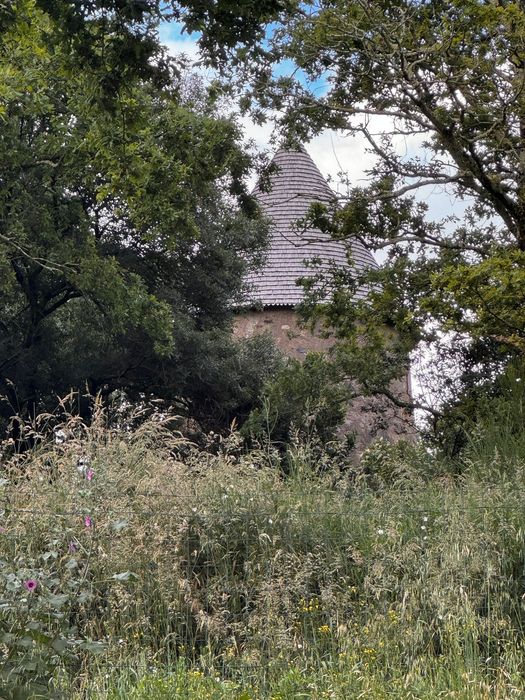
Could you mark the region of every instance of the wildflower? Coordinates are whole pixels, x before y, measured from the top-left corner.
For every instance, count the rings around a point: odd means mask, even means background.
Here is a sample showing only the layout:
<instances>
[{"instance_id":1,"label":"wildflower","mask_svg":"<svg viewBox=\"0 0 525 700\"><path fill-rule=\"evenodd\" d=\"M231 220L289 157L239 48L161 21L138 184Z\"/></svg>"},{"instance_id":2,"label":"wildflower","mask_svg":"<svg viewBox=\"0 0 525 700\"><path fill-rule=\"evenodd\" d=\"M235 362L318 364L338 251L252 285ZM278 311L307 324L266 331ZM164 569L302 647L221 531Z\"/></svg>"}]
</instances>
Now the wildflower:
<instances>
[{"instance_id":1,"label":"wildflower","mask_svg":"<svg viewBox=\"0 0 525 700\"><path fill-rule=\"evenodd\" d=\"M318 627L318 631L323 634L329 634L330 632L330 627L326 624L325 624Z\"/></svg>"},{"instance_id":2,"label":"wildflower","mask_svg":"<svg viewBox=\"0 0 525 700\"><path fill-rule=\"evenodd\" d=\"M425 531L427 529L425 525L422 525L421 528L422 531Z\"/></svg>"},{"instance_id":3,"label":"wildflower","mask_svg":"<svg viewBox=\"0 0 525 700\"><path fill-rule=\"evenodd\" d=\"M31 593L35 591L38 585L38 582L34 579L26 579L23 584L25 589Z\"/></svg>"},{"instance_id":4,"label":"wildflower","mask_svg":"<svg viewBox=\"0 0 525 700\"><path fill-rule=\"evenodd\" d=\"M90 462L89 458L85 455L82 455L78 457L76 465L77 470L81 475L85 475L86 471L89 467Z\"/></svg>"},{"instance_id":5,"label":"wildflower","mask_svg":"<svg viewBox=\"0 0 525 700\"><path fill-rule=\"evenodd\" d=\"M93 521L91 517L89 516L85 516L84 519L84 526L87 528L92 528L93 526Z\"/></svg>"},{"instance_id":6,"label":"wildflower","mask_svg":"<svg viewBox=\"0 0 525 700\"><path fill-rule=\"evenodd\" d=\"M92 481L95 473L93 469L91 468L90 468L86 470L85 476L88 481Z\"/></svg>"},{"instance_id":7,"label":"wildflower","mask_svg":"<svg viewBox=\"0 0 525 700\"><path fill-rule=\"evenodd\" d=\"M392 624L397 624L399 620L399 617L396 611L392 609L388 609L388 615L389 619Z\"/></svg>"},{"instance_id":8,"label":"wildflower","mask_svg":"<svg viewBox=\"0 0 525 700\"><path fill-rule=\"evenodd\" d=\"M77 546L74 541L70 541L68 547L68 551L70 554L74 554L77 550Z\"/></svg>"},{"instance_id":9,"label":"wildflower","mask_svg":"<svg viewBox=\"0 0 525 700\"><path fill-rule=\"evenodd\" d=\"M429 522L428 521L428 516L423 516L422 521L425 523Z\"/></svg>"},{"instance_id":10,"label":"wildflower","mask_svg":"<svg viewBox=\"0 0 525 700\"><path fill-rule=\"evenodd\" d=\"M54 436L55 444L59 445L64 443L68 437L66 432L64 430L60 429L55 429L54 432Z\"/></svg>"},{"instance_id":11,"label":"wildflower","mask_svg":"<svg viewBox=\"0 0 525 700\"><path fill-rule=\"evenodd\" d=\"M517 383L521 382L521 377L517 377L519 378L516 378L516 382L519 382Z\"/></svg>"},{"instance_id":12,"label":"wildflower","mask_svg":"<svg viewBox=\"0 0 525 700\"><path fill-rule=\"evenodd\" d=\"M384 529L380 528L377 530L377 534L379 535L383 535L385 533Z\"/></svg>"}]
</instances>

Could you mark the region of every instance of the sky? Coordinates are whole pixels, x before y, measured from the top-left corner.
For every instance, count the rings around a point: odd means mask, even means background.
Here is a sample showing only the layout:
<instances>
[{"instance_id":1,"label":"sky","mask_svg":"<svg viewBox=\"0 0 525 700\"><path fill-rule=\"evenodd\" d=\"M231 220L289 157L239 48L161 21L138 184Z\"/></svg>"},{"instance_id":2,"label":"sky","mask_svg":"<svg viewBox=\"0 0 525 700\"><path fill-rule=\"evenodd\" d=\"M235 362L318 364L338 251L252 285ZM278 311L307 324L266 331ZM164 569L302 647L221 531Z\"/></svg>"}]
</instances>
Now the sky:
<instances>
[{"instance_id":1,"label":"sky","mask_svg":"<svg viewBox=\"0 0 525 700\"><path fill-rule=\"evenodd\" d=\"M350 135L330 130L325 131L304 145L321 172L329 181L333 190L344 194L344 186L340 182L339 173L345 172L352 186L365 185L367 178L366 172L373 164L374 158L367 150L368 145L363 137L358 135ZM175 23L163 23L160 28L160 38L173 55L185 54L189 59L198 63L199 53L196 34L190 35L182 32L182 25ZM429 205L429 216L438 219L453 213L462 214L466 205L441 187L429 187L419 192L419 197ZM272 124L257 125L248 116L240 119L245 131L245 139L254 141L257 149L264 151L271 149ZM399 139L398 146L400 152L412 153L418 150L421 137L406 137ZM377 131L388 130L389 120L383 117L377 119ZM204 69L198 69L200 73L212 79L213 73Z\"/></svg>"}]
</instances>

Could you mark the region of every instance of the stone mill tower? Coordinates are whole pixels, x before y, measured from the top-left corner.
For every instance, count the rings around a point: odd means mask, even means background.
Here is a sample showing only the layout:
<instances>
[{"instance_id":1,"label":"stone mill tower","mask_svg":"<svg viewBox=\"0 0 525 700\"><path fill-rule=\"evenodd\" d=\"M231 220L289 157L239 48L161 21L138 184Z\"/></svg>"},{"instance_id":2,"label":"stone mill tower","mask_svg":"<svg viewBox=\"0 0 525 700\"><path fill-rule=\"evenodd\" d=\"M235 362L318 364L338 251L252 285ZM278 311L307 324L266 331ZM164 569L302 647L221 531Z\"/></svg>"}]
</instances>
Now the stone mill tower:
<instances>
[{"instance_id":1,"label":"stone mill tower","mask_svg":"<svg viewBox=\"0 0 525 700\"><path fill-rule=\"evenodd\" d=\"M313 202L335 204L336 196L305 149L300 147L296 150L279 150L271 161L275 168L270 177L269 188L264 190L257 186L254 193L270 223L270 240L266 261L262 269L248 276L250 291L245 305L237 315L234 332L237 337L248 337L265 332L270 332L280 350L288 356L301 359L310 351L328 351L335 340L315 334L299 326L295 309L303 297L303 289L295 282L300 278L307 278L334 266L348 267L347 247L343 242L332 240L330 236L317 229L301 227L297 222L305 217ZM395 440L413 431L412 420L404 413L380 400L361 398L353 401L347 416L347 430L356 433L358 448L362 448L376 437L383 436ZM356 272L377 265L372 255L361 243L354 241L350 253L352 264ZM400 395L410 395L409 377L394 388ZM308 261L317 261L314 267L308 265Z\"/></svg>"}]
</instances>

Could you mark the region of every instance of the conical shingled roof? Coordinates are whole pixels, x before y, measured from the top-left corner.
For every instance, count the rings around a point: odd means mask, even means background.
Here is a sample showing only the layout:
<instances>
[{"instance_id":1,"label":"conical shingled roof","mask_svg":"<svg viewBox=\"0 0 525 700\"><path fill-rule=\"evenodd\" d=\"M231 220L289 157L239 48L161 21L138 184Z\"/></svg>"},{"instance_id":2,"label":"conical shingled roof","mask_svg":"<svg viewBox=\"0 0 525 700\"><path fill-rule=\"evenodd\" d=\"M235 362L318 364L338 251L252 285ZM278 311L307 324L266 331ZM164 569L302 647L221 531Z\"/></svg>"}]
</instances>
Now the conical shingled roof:
<instances>
[{"instance_id":1,"label":"conical shingled roof","mask_svg":"<svg viewBox=\"0 0 525 700\"><path fill-rule=\"evenodd\" d=\"M304 217L313 202L333 203L336 197L307 152L302 147L298 150L278 150L272 161L278 169L270 175L270 191L262 191L258 185L253 192L271 223L269 249L264 267L246 278L250 286L249 299L250 303L266 306L295 306L303 300L303 289L295 283L300 277L310 277L334 264L343 267L347 266L347 248L343 242L332 240L329 235L317 229L299 230L296 222ZM352 246L352 258L357 270L376 265L371 254L357 241ZM307 267L306 261L313 259L321 260L321 266Z\"/></svg>"}]
</instances>

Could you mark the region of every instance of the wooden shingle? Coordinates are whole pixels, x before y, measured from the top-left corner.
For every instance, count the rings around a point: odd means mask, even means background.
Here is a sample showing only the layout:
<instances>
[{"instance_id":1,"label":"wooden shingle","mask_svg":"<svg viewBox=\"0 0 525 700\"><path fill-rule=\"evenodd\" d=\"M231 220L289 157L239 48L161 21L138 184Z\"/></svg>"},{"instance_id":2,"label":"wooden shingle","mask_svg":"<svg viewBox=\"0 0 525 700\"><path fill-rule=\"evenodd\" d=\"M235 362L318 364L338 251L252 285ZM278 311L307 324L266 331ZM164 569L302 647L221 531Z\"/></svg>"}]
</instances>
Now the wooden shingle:
<instances>
[{"instance_id":1,"label":"wooden shingle","mask_svg":"<svg viewBox=\"0 0 525 700\"><path fill-rule=\"evenodd\" d=\"M348 268L348 251L352 266L358 271L376 264L371 253L358 242L352 242L350 252L343 241L335 241L319 230L296 225L304 217L313 202L334 203L337 198L305 149L301 147L297 150L279 150L272 160L278 169L270 175L270 191L262 191L258 185L254 192L265 214L271 221L269 249L264 267L246 278L250 288L247 303L268 306L281 306L294 307L303 300L303 289L295 283L299 278L310 277L335 265ZM313 268L306 264L312 260L320 260L320 264Z\"/></svg>"}]
</instances>

